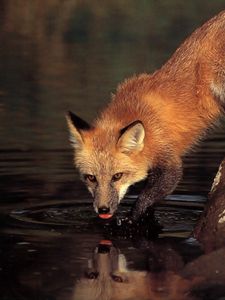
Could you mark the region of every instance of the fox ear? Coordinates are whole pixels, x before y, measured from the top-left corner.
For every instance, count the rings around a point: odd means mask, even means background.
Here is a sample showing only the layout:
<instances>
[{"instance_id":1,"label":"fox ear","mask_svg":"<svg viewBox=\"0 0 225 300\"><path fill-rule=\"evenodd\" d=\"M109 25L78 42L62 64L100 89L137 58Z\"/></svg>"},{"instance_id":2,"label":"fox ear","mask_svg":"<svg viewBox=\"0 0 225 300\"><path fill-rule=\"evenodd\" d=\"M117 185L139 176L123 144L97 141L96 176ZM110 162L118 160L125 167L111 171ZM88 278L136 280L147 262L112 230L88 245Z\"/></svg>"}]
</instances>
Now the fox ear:
<instances>
[{"instance_id":1,"label":"fox ear","mask_svg":"<svg viewBox=\"0 0 225 300\"><path fill-rule=\"evenodd\" d=\"M130 153L133 151L140 151L143 149L144 145L145 130L143 125L141 121L136 121L123 128L120 132L120 136L117 144L120 150L125 153Z\"/></svg>"},{"instance_id":2,"label":"fox ear","mask_svg":"<svg viewBox=\"0 0 225 300\"><path fill-rule=\"evenodd\" d=\"M91 128L89 124L77 116L73 113L69 111L66 115L66 117L68 125L70 132L70 140L72 144L75 149L82 148L80 147L84 144L83 143L82 131L88 130Z\"/></svg>"}]
</instances>

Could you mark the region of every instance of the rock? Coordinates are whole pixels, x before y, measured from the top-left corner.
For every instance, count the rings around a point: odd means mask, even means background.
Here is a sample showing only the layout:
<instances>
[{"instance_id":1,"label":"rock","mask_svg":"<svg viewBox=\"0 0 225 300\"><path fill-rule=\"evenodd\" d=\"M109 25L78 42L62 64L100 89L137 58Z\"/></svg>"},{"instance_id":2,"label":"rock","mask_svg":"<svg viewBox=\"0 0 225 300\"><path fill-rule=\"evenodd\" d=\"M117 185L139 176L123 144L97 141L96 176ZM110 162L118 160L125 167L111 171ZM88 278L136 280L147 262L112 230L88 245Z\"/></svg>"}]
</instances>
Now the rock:
<instances>
[{"instance_id":1,"label":"rock","mask_svg":"<svg viewBox=\"0 0 225 300\"><path fill-rule=\"evenodd\" d=\"M208 299L206 300L224 299L225 293L225 284L224 286L225 278L225 270L224 266L225 248L221 248L221 249L213 251L210 253L201 256L185 265L183 269L180 274L184 279L188 280L192 279L191 294L195 297L192 299Z\"/></svg>"},{"instance_id":2,"label":"rock","mask_svg":"<svg viewBox=\"0 0 225 300\"><path fill-rule=\"evenodd\" d=\"M205 209L194 231L194 236L198 241L202 243L205 251L207 252L225 246L225 158L221 164L216 175L210 192L208 196L208 201L206 205Z\"/></svg>"}]
</instances>

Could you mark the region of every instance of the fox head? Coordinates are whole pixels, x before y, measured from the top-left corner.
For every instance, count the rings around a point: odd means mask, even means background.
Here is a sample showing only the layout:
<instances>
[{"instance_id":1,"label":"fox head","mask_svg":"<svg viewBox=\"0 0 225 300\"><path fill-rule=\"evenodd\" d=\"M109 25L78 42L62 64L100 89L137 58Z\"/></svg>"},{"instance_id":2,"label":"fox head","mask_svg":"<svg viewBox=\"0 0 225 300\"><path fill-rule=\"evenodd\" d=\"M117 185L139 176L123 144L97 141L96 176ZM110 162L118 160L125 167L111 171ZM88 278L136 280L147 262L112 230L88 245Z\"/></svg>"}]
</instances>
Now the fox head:
<instances>
[{"instance_id":1,"label":"fox head","mask_svg":"<svg viewBox=\"0 0 225 300\"><path fill-rule=\"evenodd\" d=\"M101 218L106 218L111 217L117 209L118 205L131 185L143 179L147 176L148 168L145 159L140 155L143 151L144 147L145 134L145 130L141 121L137 120L132 122L121 128L121 124L117 122L96 123L96 126L91 126L73 113L69 112L67 115L67 120L70 131L72 144L75 150L75 166L79 169L82 180L86 183L87 187L94 199L94 208Z\"/></svg>"}]
</instances>

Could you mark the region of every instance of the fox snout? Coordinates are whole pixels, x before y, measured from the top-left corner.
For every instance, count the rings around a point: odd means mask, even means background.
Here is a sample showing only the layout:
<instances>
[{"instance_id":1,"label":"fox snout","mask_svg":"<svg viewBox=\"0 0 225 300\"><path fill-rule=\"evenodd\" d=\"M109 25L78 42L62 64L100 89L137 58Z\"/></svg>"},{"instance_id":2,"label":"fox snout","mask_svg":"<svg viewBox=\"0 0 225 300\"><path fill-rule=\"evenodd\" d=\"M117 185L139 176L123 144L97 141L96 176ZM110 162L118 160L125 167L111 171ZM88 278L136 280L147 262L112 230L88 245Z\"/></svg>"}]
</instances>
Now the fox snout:
<instances>
[{"instance_id":1,"label":"fox snout","mask_svg":"<svg viewBox=\"0 0 225 300\"><path fill-rule=\"evenodd\" d=\"M98 212L99 217L103 219L107 219L111 218L117 209L119 202L119 197L116 190L111 187L111 188L106 189L99 187L96 191L94 195L94 208L96 212L97 214Z\"/></svg>"},{"instance_id":2,"label":"fox snout","mask_svg":"<svg viewBox=\"0 0 225 300\"><path fill-rule=\"evenodd\" d=\"M110 208L105 206L101 207L98 209L98 211L99 217L103 219L109 219L114 215L110 213Z\"/></svg>"},{"instance_id":3,"label":"fox snout","mask_svg":"<svg viewBox=\"0 0 225 300\"><path fill-rule=\"evenodd\" d=\"M112 242L109 240L104 240L100 241L100 242L97 248L97 253L100 254L106 254L110 253L111 248L112 246Z\"/></svg>"}]
</instances>

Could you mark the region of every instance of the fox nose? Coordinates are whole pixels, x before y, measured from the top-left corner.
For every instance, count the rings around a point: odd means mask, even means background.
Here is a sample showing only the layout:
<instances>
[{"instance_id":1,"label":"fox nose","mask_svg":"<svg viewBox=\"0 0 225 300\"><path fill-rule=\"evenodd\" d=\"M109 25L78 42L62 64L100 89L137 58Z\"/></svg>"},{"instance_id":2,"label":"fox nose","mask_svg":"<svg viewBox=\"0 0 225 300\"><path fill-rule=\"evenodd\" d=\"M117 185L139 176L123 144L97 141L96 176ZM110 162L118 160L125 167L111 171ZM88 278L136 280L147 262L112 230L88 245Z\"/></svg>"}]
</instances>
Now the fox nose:
<instances>
[{"instance_id":1,"label":"fox nose","mask_svg":"<svg viewBox=\"0 0 225 300\"><path fill-rule=\"evenodd\" d=\"M98 213L101 214L108 214L110 210L109 207L103 206L98 208Z\"/></svg>"},{"instance_id":2,"label":"fox nose","mask_svg":"<svg viewBox=\"0 0 225 300\"><path fill-rule=\"evenodd\" d=\"M110 252L110 246L109 245L105 245L99 244L98 249L98 253L102 254L106 254Z\"/></svg>"}]
</instances>

